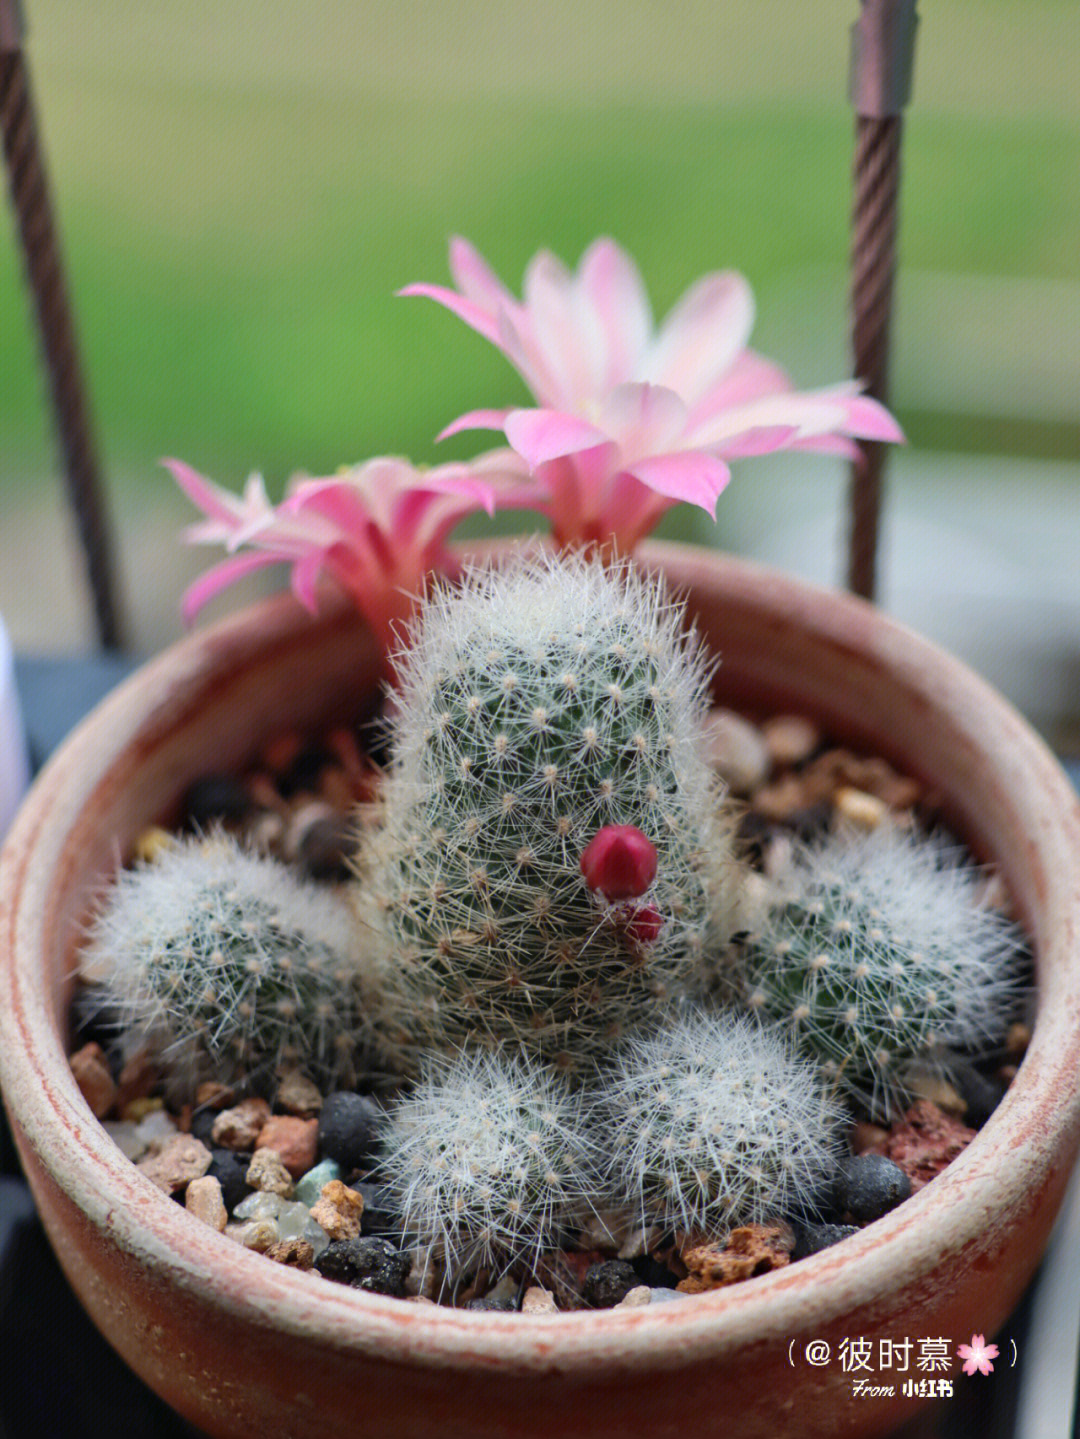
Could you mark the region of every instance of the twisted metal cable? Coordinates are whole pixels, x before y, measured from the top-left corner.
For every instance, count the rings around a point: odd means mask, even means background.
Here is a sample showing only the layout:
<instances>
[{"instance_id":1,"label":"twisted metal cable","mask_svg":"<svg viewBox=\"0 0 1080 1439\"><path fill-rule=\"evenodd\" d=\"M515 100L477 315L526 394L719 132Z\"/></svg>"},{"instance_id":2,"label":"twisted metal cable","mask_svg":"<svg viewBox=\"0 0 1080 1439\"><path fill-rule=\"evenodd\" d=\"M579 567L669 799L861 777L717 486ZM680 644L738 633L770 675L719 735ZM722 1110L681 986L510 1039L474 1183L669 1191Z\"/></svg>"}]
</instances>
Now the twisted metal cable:
<instances>
[{"instance_id":1,"label":"twisted metal cable","mask_svg":"<svg viewBox=\"0 0 1080 1439\"><path fill-rule=\"evenodd\" d=\"M852 288L854 373L872 397L885 403L887 396L889 333L896 254L897 197L900 173L901 116L893 115L883 118L857 117L854 177ZM875 592L877 548L886 446L881 442L863 441L861 458L853 462L850 487L849 588L856 594L872 600Z\"/></svg>"},{"instance_id":2,"label":"twisted metal cable","mask_svg":"<svg viewBox=\"0 0 1080 1439\"><path fill-rule=\"evenodd\" d=\"M21 48L0 49L0 123L12 197L24 252L27 277L32 291L64 460L68 488L86 560L100 644L111 649L120 644L120 628L115 595L111 540L102 495L100 473L88 415L73 323L60 258L47 183L38 142L26 66Z\"/></svg>"}]
</instances>

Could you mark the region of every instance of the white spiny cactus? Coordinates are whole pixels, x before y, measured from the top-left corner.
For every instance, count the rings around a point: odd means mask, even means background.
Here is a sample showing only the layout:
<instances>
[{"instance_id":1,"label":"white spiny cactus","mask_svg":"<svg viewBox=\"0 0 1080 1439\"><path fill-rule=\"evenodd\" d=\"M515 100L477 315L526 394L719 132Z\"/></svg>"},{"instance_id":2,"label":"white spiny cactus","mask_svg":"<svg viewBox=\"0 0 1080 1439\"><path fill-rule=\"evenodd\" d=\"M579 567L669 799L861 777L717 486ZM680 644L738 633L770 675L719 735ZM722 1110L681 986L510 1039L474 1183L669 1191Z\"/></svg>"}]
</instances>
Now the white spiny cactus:
<instances>
[{"instance_id":1,"label":"white spiny cactus","mask_svg":"<svg viewBox=\"0 0 1080 1439\"><path fill-rule=\"evenodd\" d=\"M319 1082L340 1081L352 1074L360 1013L354 922L349 907L325 889L301 882L280 863L250 854L222 833L163 846L153 861L119 873L92 923L82 967L103 983L106 1003L118 1012L128 1052L146 1044L167 1070L172 1086L189 1092L201 1078L262 1082L283 1066L298 1065Z\"/></svg>"},{"instance_id":2,"label":"white spiny cactus","mask_svg":"<svg viewBox=\"0 0 1080 1439\"><path fill-rule=\"evenodd\" d=\"M591 1211L590 1196L595 1192L594 1157L579 1091L572 1091L563 1077L529 1057L465 1051L456 1056L428 1056L420 1082L390 1112L385 1135L383 1177L398 1206L404 1227L443 1266L447 1286L480 1267L506 1269L519 1260L530 1264L557 1242L561 1233Z\"/></svg>"},{"instance_id":3,"label":"white spiny cactus","mask_svg":"<svg viewBox=\"0 0 1080 1439\"><path fill-rule=\"evenodd\" d=\"M382 1038L403 1069L414 1071L425 1046L451 1052L465 1042L520 1046L579 1070L618 1035L652 1016L689 982L705 954L719 950L730 930L734 885L729 827L701 739L709 673L695 637L683 629L683 608L667 598L660 583L624 565L613 570L579 556L543 557L469 575L461 588L437 590L424 609L400 661L401 686L393 736L394 765L382 790L380 823L368 829L357 888L359 912L382 970L385 999ZM657 851L656 879L633 905L610 903L589 888L581 872L581 855L598 831L611 825L636 827Z\"/></svg>"},{"instance_id":4,"label":"white spiny cactus","mask_svg":"<svg viewBox=\"0 0 1080 1439\"><path fill-rule=\"evenodd\" d=\"M773 905L745 952L745 991L749 1006L767 1022L781 1024L801 1050L818 1061L831 1083L873 1114L888 1118L910 1097L903 1073L908 1062L935 1063L947 1074L949 1048L972 1050L999 1041L1015 1011L1020 986L1017 957L1024 944L1018 928L998 911L978 901L979 874L972 865L925 838L886 824L871 832L839 831L799 850Z\"/></svg>"},{"instance_id":5,"label":"white spiny cactus","mask_svg":"<svg viewBox=\"0 0 1080 1439\"><path fill-rule=\"evenodd\" d=\"M606 1190L615 1202L631 1204L640 1214L642 1224L719 1236L735 1225L812 1209L831 1183L837 1158L841 1108L825 1091L814 1066L793 1056L786 1041L742 1016L694 1007L651 1034L628 1037L600 1076L594 1094L594 1124L607 1146Z\"/></svg>"}]
</instances>

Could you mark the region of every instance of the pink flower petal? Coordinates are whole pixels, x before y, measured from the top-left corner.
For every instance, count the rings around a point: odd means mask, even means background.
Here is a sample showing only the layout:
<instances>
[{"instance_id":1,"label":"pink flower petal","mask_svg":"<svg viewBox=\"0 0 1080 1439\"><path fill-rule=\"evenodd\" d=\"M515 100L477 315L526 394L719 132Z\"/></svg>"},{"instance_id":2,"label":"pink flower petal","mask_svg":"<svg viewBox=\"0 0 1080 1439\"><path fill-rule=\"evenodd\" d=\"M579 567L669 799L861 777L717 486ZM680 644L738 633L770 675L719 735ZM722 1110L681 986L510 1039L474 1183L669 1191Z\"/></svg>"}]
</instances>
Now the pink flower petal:
<instances>
[{"instance_id":1,"label":"pink flower petal","mask_svg":"<svg viewBox=\"0 0 1080 1439\"><path fill-rule=\"evenodd\" d=\"M599 423L603 430L619 444L624 463L628 468L630 460L640 456L662 454L677 447L676 442L684 431L687 412L683 401L671 390L660 386L640 383L628 383L619 386L608 395L601 410Z\"/></svg>"},{"instance_id":2,"label":"pink flower petal","mask_svg":"<svg viewBox=\"0 0 1080 1439\"><path fill-rule=\"evenodd\" d=\"M652 315L646 291L637 267L628 255L612 239L602 238L592 244L582 258L579 268L579 283L583 303L597 319L603 340L599 380L601 388L606 389L617 385L631 375L652 334Z\"/></svg>"},{"instance_id":3,"label":"pink flower petal","mask_svg":"<svg viewBox=\"0 0 1080 1439\"><path fill-rule=\"evenodd\" d=\"M173 458L164 458L159 462L169 470L176 482L192 502L210 518L229 524L236 518L239 502L236 497L210 481L183 461Z\"/></svg>"},{"instance_id":4,"label":"pink flower petal","mask_svg":"<svg viewBox=\"0 0 1080 1439\"><path fill-rule=\"evenodd\" d=\"M299 601L310 613L315 614L318 607L317 602L316 581L328 557L323 551L313 551L294 562L289 582L293 593Z\"/></svg>"},{"instance_id":5,"label":"pink flower petal","mask_svg":"<svg viewBox=\"0 0 1080 1439\"><path fill-rule=\"evenodd\" d=\"M794 388L784 368L750 350L744 350L735 360L728 371L704 392L692 406L688 420L688 430L692 432L725 409L740 406L766 395L788 392Z\"/></svg>"},{"instance_id":6,"label":"pink flower petal","mask_svg":"<svg viewBox=\"0 0 1080 1439\"><path fill-rule=\"evenodd\" d=\"M845 416L843 428L852 437L894 443L904 443L905 436L894 418L885 407L875 400L864 394L842 400Z\"/></svg>"},{"instance_id":7,"label":"pink flower petal","mask_svg":"<svg viewBox=\"0 0 1080 1439\"><path fill-rule=\"evenodd\" d=\"M544 386L546 403L550 408L573 409L595 392L594 370L597 364L597 352L602 342L598 327L591 324L591 317L579 307L574 281L563 263L548 251L542 251L533 258L526 272L522 315L513 325L525 342L526 350L540 358L545 372L555 387Z\"/></svg>"},{"instance_id":8,"label":"pink flower petal","mask_svg":"<svg viewBox=\"0 0 1080 1439\"><path fill-rule=\"evenodd\" d=\"M705 276L690 289L663 322L655 341L635 376L674 389L690 406L730 368L749 340L754 318L753 295L744 277L734 272L721 272Z\"/></svg>"},{"instance_id":9,"label":"pink flower petal","mask_svg":"<svg viewBox=\"0 0 1080 1439\"><path fill-rule=\"evenodd\" d=\"M550 497L548 488L533 472L527 461L510 448L502 448L484 453L472 460L465 468L493 492L495 509L536 508Z\"/></svg>"},{"instance_id":10,"label":"pink flower petal","mask_svg":"<svg viewBox=\"0 0 1080 1439\"><path fill-rule=\"evenodd\" d=\"M421 296L435 300L487 339L501 348L497 316L490 313L477 304L444 287L426 284L410 284L397 291L397 297Z\"/></svg>"},{"instance_id":11,"label":"pink flower petal","mask_svg":"<svg viewBox=\"0 0 1080 1439\"><path fill-rule=\"evenodd\" d=\"M605 443L608 437L594 426L577 416L546 410L516 410L511 412L505 421L505 433L512 447L533 466Z\"/></svg>"},{"instance_id":12,"label":"pink flower petal","mask_svg":"<svg viewBox=\"0 0 1080 1439\"><path fill-rule=\"evenodd\" d=\"M555 407L561 407L566 386L557 369L558 358L545 354L541 340L537 337L535 320L519 306L513 318L507 311L500 311L498 318L498 344L540 404Z\"/></svg>"},{"instance_id":13,"label":"pink flower petal","mask_svg":"<svg viewBox=\"0 0 1080 1439\"><path fill-rule=\"evenodd\" d=\"M257 552L234 557L221 562L204 573L186 589L181 601L181 614L184 623L190 625L206 603L222 590L252 572L279 561L278 555Z\"/></svg>"},{"instance_id":14,"label":"pink flower petal","mask_svg":"<svg viewBox=\"0 0 1080 1439\"><path fill-rule=\"evenodd\" d=\"M493 315L501 308L511 312L519 308L518 303L471 244L463 238L456 236L451 238L449 250L449 266L452 278L466 299Z\"/></svg>"},{"instance_id":15,"label":"pink flower petal","mask_svg":"<svg viewBox=\"0 0 1080 1439\"><path fill-rule=\"evenodd\" d=\"M689 437L695 445L726 455L731 447L737 446L744 435L754 432L789 430L793 439L803 439L843 430L850 398L834 393L789 393L763 396L746 404L721 412L692 432Z\"/></svg>"},{"instance_id":16,"label":"pink flower petal","mask_svg":"<svg viewBox=\"0 0 1080 1439\"><path fill-rule=\"evenodd\" d=\"M657 456L637 461L627 468L629 472L658 493L674 500L681 500L698 505L714 518L717 499L730 479L730 470L722 460L698 451L685 451L680 453Z\"/></svg>"},{"instance_id":17,"label":"pink flower petal","mask_svg":"<svg viewBox=\"0 0 1080 1439\"><path fill-rule=\"evenodd\" d=\"M675 504L678 500L661 494L628 471L623 471L612 477L603 514L608 518L606 526L601 522L597 529L606 529L603 539L611 541L615 549L622 553L629 553L641 538L651 532L663 514Z\"/></svg>"},{"instance_id":18,"label":"pink flower petal","mask_svg":"<svg viewBox=\"0 0 1080 1439\"><path fill-rule=\"evenodd\" d=\"M784 447L788 449L820 453L839 456L854 462L861 458L862 450L856 442L843 436L831 435L822 435L795 440Z\"/></svg>"},{"instance_id":19,"label":"pink flower petal","mask_svg":"<svg viewBox=\"0 0 1080 1439\"><path fill-rule=\"evenodd\" d=\"M444 428L435 438L440 441L460 432L477 429L503 430L507 415L513 412L510 408L499 410L490 409L469 411Z\"/></svg>"},{"instance_id":20,"label":"pink flower petal","mask_svg":"<svg viewBox=\"0 0 1080 1439\"><path fill-rule=\"evenodd\" d=\"M225 542L230 532L221 521L208 519L185 526L181 533L181 537L186 544L219 544Z\"/></svg>"},{"instance_id":21,"label":"pink flower petal","mask_svg":"<svg viewBox=\"0 0 1080 1439\"><path fill-rule=\"evenodd\" d=\"M798 445L798 426L777 424L769 426L763 425L747 429L722 445L725 459L731 459L763 455L784 448L792 448ZM806 447L812 446L814 440L804 441Z\"/></svg>"}]
</instances>

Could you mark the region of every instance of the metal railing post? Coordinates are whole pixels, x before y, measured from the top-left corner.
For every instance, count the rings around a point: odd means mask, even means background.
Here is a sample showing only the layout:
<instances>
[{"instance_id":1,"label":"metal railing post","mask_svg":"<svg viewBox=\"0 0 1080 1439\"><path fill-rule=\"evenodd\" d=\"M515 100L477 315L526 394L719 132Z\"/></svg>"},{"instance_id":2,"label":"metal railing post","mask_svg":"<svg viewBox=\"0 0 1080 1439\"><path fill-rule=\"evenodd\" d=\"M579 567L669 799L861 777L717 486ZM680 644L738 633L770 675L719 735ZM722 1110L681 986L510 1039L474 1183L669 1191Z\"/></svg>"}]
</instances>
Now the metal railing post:
<instances>
[{"instance_id":1,"label":"metal railing post","mask_svg":"<svg viewBox=\"0 0 1080 1439\"><path fill-rule=\"evenodd\" d=\"M0 0L0 125L12 199L24 255L27 280L33 298L64 463L68 491L84 552L100 642L106 649L120 646L120 631L110 533L71 310L36 125L23 46L23 25L19 0Z\"/></svg>"}]
</instances>

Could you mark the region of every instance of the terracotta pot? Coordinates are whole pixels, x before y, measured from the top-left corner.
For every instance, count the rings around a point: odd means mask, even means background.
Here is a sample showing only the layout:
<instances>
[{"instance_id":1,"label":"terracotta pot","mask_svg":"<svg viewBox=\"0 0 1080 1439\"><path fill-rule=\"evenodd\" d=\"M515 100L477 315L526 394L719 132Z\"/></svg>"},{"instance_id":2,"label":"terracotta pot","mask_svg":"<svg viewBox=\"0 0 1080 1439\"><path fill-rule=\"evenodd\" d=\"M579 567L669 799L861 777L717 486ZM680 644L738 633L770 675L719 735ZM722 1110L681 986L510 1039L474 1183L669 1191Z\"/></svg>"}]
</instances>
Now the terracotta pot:
<instances>
[{"instance_id":1,"label":"terracotta pot","mask_svg":"<svg viewBox=\"0 0 1080 1439\"><path fill-rule=\"evenodd\" d=\"M65 1272L101 1331L153 1389L215 1436L584 1436L881 1434L915 1412L915 1399L856 1398L839 1356L841 1341L944 1337L951 1352L974 1332L992 1333L1012 1309L1037 1264L1075 1157L1080 1130L1080 811L1067 778L1019 715L963 666L861 603L702 550L653 544L642 553L690 593L691 607L721 660L716 692L731 705L813 713L834 737L871 748L942 792L951 821L981 853L999 860L1037 949L1040 1008L1033 1043L1008 1095L965 1153L916 1197L838 1246L776 1273L674 1305L543 1317L458 1312L371 1296L277 1266L209 1230L153 1187L114 1147L81 1098L65 1059L65 1014L79 929L97 888L148 821L169 822L184 786L206 767L239 763L277 730L359 707L375 673L371 647L358 621L341 609L313 623L286 598L265 603L172 648L122 687L71 737L36 784L4 852L0 880L0 1077L27 1175ZM814 1367L805 1356L811 1339L831 1345L831 1361Z\"/></svg>"}]
</instances>

